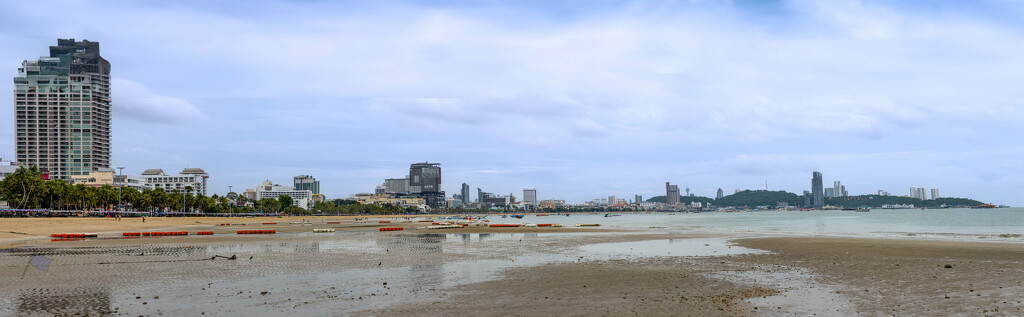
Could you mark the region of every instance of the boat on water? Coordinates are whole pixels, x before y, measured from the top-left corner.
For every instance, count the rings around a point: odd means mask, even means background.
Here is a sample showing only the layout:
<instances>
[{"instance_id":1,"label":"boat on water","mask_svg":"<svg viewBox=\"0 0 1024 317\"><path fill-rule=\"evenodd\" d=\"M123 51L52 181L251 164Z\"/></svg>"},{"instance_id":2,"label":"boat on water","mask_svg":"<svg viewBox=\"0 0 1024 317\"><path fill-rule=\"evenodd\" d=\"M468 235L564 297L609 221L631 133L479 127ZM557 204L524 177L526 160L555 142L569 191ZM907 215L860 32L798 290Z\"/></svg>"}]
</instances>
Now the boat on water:
<instances>
[{"instance_id":1,"label":"boat on water","mask_svg":"<svg viewBox=\"0 0 1024 317\"><path fill-rule=\"evenodd\" d=\"M870 212L870 208L865 207L861 207L856 210L856 212Z\"/></svg>"}]
</instances>

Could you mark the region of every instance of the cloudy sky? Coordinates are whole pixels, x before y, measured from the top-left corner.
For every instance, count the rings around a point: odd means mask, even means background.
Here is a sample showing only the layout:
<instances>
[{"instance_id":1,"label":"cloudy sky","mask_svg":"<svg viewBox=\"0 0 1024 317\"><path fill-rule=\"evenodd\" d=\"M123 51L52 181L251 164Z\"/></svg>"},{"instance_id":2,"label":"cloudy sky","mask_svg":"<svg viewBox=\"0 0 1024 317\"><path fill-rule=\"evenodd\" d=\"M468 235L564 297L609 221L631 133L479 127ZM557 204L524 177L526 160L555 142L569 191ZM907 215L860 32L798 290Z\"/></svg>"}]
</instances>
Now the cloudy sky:
<instances>
[{"instance_id":1,"label":"cloudy sky","mask_svg":"<svg viewBox=\"0 0 1024 317\"><path fill-rule=\"evenodd\" d=\"M58 37L100 41L102 54L112 65L114 164L133 174L152 167L174 172L186 167L202 167L211 174L212 194L253 187L264 179L287 184L296 174L314 175L330 199L370 191L385 178L404 177L411 162L442 162L445 191L456 193L463 182L493 193L522 195L522 188L538 188L538 196L578 202L610 195L621 197L664 195L664 182L670 181L699 195L712 196L718 188L735 189L809 190L811 171L822 171L827 185L840 179L852 194L867 194L882 190L905 196L911 186L941 189L943 196L968 197L999 204L1024 205L1024 88L1024 5L1016 1L578 1L184 1L6 2L0 16L0 64L3 77L14 77L22 60L45 56ZM5 159L13 157L13 119L0 120L0 151ZM13 100L10 78L0 88L0 100Z\"/></svg>"}]
</instances>

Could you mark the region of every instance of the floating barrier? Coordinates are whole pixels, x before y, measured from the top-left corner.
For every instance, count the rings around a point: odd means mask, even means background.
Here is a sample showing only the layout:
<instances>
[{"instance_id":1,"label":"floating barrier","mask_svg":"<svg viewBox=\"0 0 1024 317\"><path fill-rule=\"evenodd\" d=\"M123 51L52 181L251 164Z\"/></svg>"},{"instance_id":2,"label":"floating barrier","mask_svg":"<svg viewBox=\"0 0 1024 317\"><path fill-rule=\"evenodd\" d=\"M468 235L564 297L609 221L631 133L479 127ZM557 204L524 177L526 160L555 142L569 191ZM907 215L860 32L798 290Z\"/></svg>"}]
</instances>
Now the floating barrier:
<instances>
[{"instance_id":1,"label":"floating barrier","mask_svg":"<svg viewBox=\"0 0 1024 317\"><path fill-rule=\"evenodd\" d=\"M219 224L219 226L229 226L232 224L228 223L223 223Z\"/></svg>"},{"instance_id":2,"label":"floating barrier","mask_svg":"<svg viewBox=\"0 0 1024 317\"><path fill-rule=\"evenodd\" d=\"M59 233L49 235L53 238L79 238L92 237L96 237L96 234L76 233Z\"/></svg>"},{"instance_id":3,"label":"floating barrier","mask_svg":"<svg viewBox=\"0 0 1024 317\"><path fill-rule=\"evenodd\" d=\"M342 222L338 221L340 222L326 222L326 224L339 224Z\"/></svg>"},{"instance_id":4,"label":"floating barrier","mask_svg":"<svg viewBox=\"0 0 1024 317\"><path fill-rule=\"evenodd\" d=\"M139 232L125 232L121 235L125 237L141 236L141 233Z\"/></svg>"},{"instance_id":5,"label":"floating barrier","mask_svg":"<svg viewBox=\"0 0 1024 317\"><path fill-rule=\"evenodd\" d=\"M278 223L274 222L265 222L261 224L265 225L275 225Z\"/></svg>"},{"instance_id":6,"label":"floating barrier","mask_svg":"<svg viewBox=\"0 0 1024 317\"><path fill-rule=\"evenodd\" d=\"M277 230L239 230L238 229L237 234L275 234Z\"/></svg>"},{"instance_id":7,"label":"floating barrier","mask_svg":"<svg viewBox=\"0 0 1024 317\"><path fill-rule=\"evenodd\" d=\"M536 224L526 224L522 226L526 227L538 227L538 225Z\"/></svg>"},{"instance_id":8,"label":"floating barrier","mask_svg":"<svg viewBox=\"0 0 1024 317\"><path fill-rule=\"evenodd\" d=\"M428 226L427 229L452 229L463 228L463 226L461 225L431 225L433 226Z\"/></svg>"},{"instance_id":9,"label":"floating barrier","mask_svg":"<svg viewBox=\"0 0 1024 317\"><path fill-rule=\"evenodd\" d=\"M417 222L434 222L431 220L420 220Z\"/></svg>"},{"instance_id":10,"label":"floating barrier","mask_svg":"<svg viewBox=\"0 0 1024 317\"><path fill-rule=\"evenodd\" d=\"M560 224L552 224L551 227L564 227L564 225Z\"/></svg>"},{"instance_id":11,"label":"floating barrier","mask_svg":"<svg viewBox=\"0 0 1024 317\"><path fill-rule=\"evenodd\" d=\"M382 227L378 229L380 230L378 231L401 231L405 229L402 227Z\"/></svg>"},{"instance_id":12,"label":"floating barrier","mask_svg":"<svg viewBox=\"0 0 1024 317\"><path fill-rule=\"evenodd\" d=\"M554 225L552 224L538 224L535 226L540 227L551 227Z\"/></svg>"},{"instance_id":13,"label":"floating barrier","mask_svg":"<svg viewBox=\"0 0 1024 317\"><path fill-rule=\"evenodd\" d=\"M600 224L592 223L579 223L581 224L576 224L577 227L595 227L600 226Z\"/></svg>"},{"instance_id":14,"label":"floating barrier","mask_svg":"<svg viewBox=\"0 0 1024 317\"><path fill-rule=\"evenodd\" d=\"M327 228L317 228L312 230L315 233L324 233L335 232L335 229Z\"/></svg>"},{"instance_id":15,"label":"floating barrier","mask_svg":"<svg viewBox=\"0 0 1024 317\"><path fill-rule=\"evenodd\" d=\"M380 223L389 223L392 221L382 220L380 221L378 222Z\"/></svg>"},{"instance_id":16,"label":"floating barrier","mask_svg":"<svg viewBox=\"0 0 1024 317\"><path fill-rule=\"evenodd\" d=\"M211 231L199 231L195 234L200 235L213 235L213 232Z\"/></svg>"},{"instance_id":17,"label":"floating barrier","mask_svg":"<svg viewBox=\"0 0 1024 317\"><path fill-rule=\"evenodd\" d=\"M86 239L82 238L57 238L55 239L51 239L51 242L72 241L83 241Z\"/></svg>"},{"instance_id":18,"label":"floating barrier","mask_svg":"<svg viewBox=\"0 0 1024 317\"><path fill-rule=\"evenodd\" d=\"M147 235L150 236L186 236L189 234L185 231L174 231L172 232L147 232L141 233L145 236Z\"/></svg>"},{"instance_id":19,"label":"floating barrier","mask_svg":"<svg viewBox=\"0 0 1024 317\"><path fill-rule=\"evenodd\" d=\"M520 227L520 225L518 224L490 224L489 227Z\"/></svg>"}]
</instances>

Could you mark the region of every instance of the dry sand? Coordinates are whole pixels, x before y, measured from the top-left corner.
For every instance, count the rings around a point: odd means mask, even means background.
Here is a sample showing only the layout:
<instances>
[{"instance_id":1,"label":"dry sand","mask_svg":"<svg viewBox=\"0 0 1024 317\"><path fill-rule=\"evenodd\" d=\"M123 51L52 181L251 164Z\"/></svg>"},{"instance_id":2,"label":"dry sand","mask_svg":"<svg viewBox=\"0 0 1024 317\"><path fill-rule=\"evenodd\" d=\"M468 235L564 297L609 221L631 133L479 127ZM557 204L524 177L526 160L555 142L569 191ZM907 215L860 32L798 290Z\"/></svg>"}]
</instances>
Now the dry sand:
<instances>
[{"instance_id":1,"label":"dry sand","mask_svg":"<svg viewBox=\"0 0 1024 317\"><path fill-rule=\"evenodd\" d=\"M774 253L702 258L662 257L631 261L596 261L554 264L531 268L519 268L507 271L503 279L469 285L442 301L401 306L370 312L374 315L489 316L515 315L519 316L584 315L618 316L629 315L697 316L796 315L922 315L1021 316L1024 305L1024 245L1017 244L844 238L786 238L739 239L739 245L767 250Z\"/></svg>"}]
</instances>

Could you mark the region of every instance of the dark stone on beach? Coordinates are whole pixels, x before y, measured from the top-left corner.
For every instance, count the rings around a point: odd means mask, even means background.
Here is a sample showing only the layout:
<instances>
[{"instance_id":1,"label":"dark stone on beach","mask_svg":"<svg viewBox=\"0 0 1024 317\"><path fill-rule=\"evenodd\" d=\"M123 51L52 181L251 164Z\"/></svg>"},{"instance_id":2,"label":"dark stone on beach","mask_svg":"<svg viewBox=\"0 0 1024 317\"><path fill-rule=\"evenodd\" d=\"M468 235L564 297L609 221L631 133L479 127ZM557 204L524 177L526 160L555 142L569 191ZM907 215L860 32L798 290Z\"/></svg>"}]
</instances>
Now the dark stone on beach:
<instances>
[{"instance_id":1,"label":"dark stone on beach","mask_svg":"<svg viewBox=\"0 0 1024 317\"><path fill-rule=\"evenodd\" d=\"M945 263L944 268L952 268L952 265L950 264L946 264Z\"/></svg>"},{"instance_id":2,"label":"dark stone on beach","mask_svg":"<svg viewBox=\"0 0 1024 317\"><path fill-rule=\"evenodd\" d=\"M264 295L266 295L270 292L266 291L263 291L259 294Z\"/></svg>"}]
</instances>

